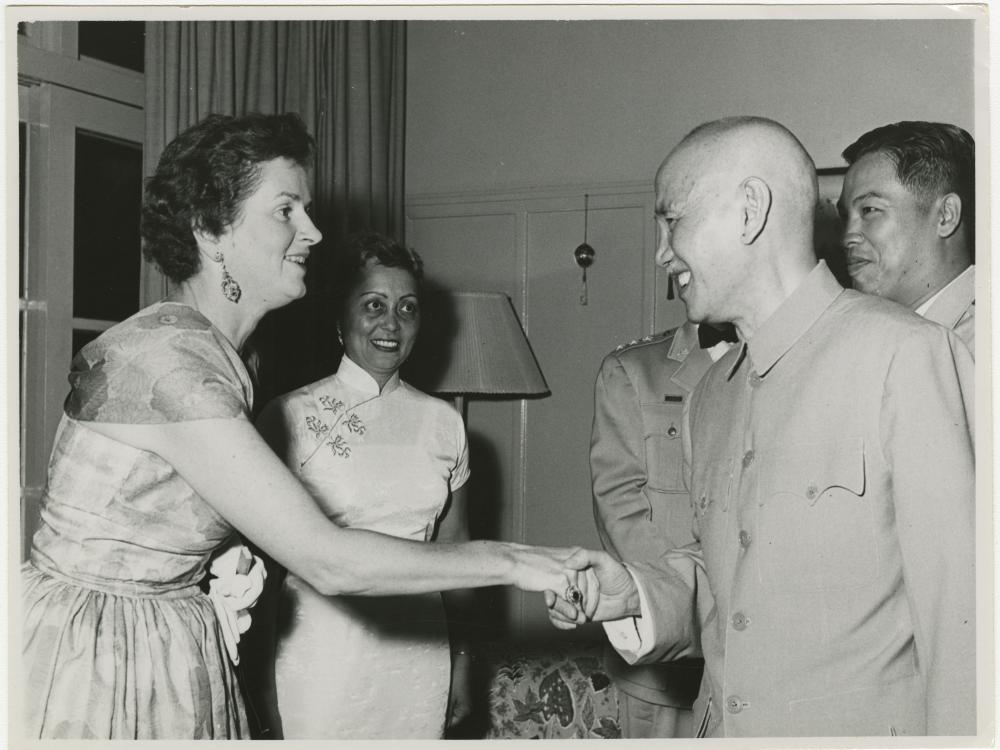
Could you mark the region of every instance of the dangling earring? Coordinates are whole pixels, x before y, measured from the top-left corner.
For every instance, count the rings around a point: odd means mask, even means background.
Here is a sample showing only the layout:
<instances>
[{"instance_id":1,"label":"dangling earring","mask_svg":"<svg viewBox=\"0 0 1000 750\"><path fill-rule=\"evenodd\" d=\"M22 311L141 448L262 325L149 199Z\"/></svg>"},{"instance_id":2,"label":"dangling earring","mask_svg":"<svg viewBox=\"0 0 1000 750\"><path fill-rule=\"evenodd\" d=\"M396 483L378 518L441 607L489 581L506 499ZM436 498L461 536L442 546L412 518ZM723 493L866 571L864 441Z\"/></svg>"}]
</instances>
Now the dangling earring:
<instances>
[{"instance_id":1,"label":"dangling earring","mask_svg":"<svg viewBox=\"0 0 1000 750\"><path fill-rule=\"evenodd\" d=\"M241 297L242 291L238 283L229 273L225 266L223 257L221 253L217 253L214 259L218 262L222 263L222 273L223 273L221 285L222 292L225 298L236 305Z\"/></svg>"},{"instance_id":2,"label":"dangling earring","mask_svg":"<svg viewBox=\"0 0 1000 750\"><path fill-rule=\"evenodd\" d=\"M337 332L337 336L339 344L343 347L344 344L341 330L339 326L338 326L336 330Z\"/></svg>"}]
</instances>

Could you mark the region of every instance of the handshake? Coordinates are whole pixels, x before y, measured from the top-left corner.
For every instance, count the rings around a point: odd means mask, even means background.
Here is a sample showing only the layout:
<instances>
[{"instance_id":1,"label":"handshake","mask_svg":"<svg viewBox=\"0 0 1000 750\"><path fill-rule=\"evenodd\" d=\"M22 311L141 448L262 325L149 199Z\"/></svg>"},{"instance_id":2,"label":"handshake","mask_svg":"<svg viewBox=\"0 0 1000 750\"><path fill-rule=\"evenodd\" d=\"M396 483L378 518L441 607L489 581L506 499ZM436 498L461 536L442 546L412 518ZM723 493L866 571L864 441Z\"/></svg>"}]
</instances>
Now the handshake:
<instances>
[{"instance_id":1,"label":"handshake","mask_svg":"<svg viewBox=\"0 0 1000 750\"><path fill-rule=\"evenodd\" d=\"M631 576L624 566L604 551L578 549L563 560L564 572L567 582L566 588L559 593L549 589L544 591L544 597L551 623L558 629L570 630L587 621L609 621L640 614L638 590Z\"/></svg>"}]
</instances>

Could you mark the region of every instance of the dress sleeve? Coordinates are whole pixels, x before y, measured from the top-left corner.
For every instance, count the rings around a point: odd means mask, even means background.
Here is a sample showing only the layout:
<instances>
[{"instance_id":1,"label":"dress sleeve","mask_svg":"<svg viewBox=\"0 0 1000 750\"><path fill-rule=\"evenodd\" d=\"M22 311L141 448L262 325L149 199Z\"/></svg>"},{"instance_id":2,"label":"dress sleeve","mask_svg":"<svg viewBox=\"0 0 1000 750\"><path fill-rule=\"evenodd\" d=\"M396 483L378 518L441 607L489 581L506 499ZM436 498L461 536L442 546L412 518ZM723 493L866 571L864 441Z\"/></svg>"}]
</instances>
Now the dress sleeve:
<instances>
[{"instance_id":1,"label":"dress sleeve","mask_svg":"<svg viewBox=\"0 0 1000 750\"><path fill-rule=\"evenodd\" d=\"M110 329L80 352L74 360L69 378L71 390L64 407L67 416L82 421L128 424L159 424L215 418L230 418L248 415L251 395L248 375L235 353L228 351L208 321L191 309L178 306L163 306L134 317Z\"/></svg>"},{"instance_id":2,"label":"dress sleeve","mask_svg":"<svg viewBox=\"0 0 1000 750\"><path fill-rule=\"evenodd\" d=\"M449 479L449 488L453 492L465 484L470 476L468 442L463 420L456 412L454 416L457 453L456 460Z\"/></svg>"}]
</instances>

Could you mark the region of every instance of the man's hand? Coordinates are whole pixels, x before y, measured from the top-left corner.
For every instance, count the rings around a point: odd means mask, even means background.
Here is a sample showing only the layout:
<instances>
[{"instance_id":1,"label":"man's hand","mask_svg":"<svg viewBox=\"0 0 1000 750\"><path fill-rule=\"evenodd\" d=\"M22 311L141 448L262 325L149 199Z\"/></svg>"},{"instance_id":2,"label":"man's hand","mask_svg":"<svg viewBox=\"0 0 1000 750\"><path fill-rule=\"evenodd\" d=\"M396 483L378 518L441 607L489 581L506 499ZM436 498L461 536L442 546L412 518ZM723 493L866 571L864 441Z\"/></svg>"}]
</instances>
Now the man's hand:
<instances>
[{"instance_id":1,"label":"man's hand","mask_svg":"<svg viewBox=\"0 0 1000 750\"><path fill-rule=\"evenodd\" d=\"M545 591L545 600L548 607L550 620L556 628L566 630L575 628L579 623L589 620L598 621L615 620L640 614L638 591L632 578L624 566L604 551L580 550L563 563L568 568L579 570L583 573L579 578L583 601L581 610L565 601L554 592Z\"/></svg>"}]
</instances>

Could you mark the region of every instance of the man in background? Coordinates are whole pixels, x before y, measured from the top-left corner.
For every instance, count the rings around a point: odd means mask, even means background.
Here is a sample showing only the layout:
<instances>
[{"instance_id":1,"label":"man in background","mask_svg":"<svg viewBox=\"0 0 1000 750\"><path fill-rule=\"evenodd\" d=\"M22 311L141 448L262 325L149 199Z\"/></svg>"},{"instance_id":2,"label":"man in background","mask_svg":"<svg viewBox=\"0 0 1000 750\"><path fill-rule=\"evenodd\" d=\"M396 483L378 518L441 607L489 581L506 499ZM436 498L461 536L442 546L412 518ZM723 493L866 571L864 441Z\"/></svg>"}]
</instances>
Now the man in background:
<instances>
[{"instance_id":1,"label":"man in background","mask_svg":"<svg viewBox=\"0 0 1000 750\"><path fill-rule=\"evenodd\" d=\"M686 402L682 432L686 486L690 489L694 543L654 559L629 561L627 569L605 552L580 551L566 565L592 564L596 580L584 599L586 613L605 624L610 641L630 663L704 656L705 674L694 710L696 736L814 736L971 735L976 733L974 462L971 394L974 365L967 347L954 334L878 297L843 289L813 251L813 220L817 195L816 167L797 139L785 127L764 118L740 117L710 122L692 131L661 165L656 177L656 216L661 235L656 260L674 277L691 322L733 321L742 341L711 367ZM579 621L576 611L548 593L551 621L568 629Z\"/></svg>"},{"instance_id":2,"label":"man in background","mask_svg":"<svg viewBox=\"0 0 1000 750\"><path fill-rule=\"evenodd\" d=\"M904 121L868 131L842 152L848 167L838 207L844 222L844 238L848 270L855 289L896 301L926 318L954 330L974 354L975 300L974 275L974 141L968 133L957 126L932 122Z\"/></svg>"},{"instance_id":3,"label":"man in background","mask_svg":"<svg viewBox=\"0 0 1000 750\"><path fill-rule=\"evenodd\" d=\"M689 322L676 329L622 346L604 358L596 382L590 458L595 522L603 547L618 560L656 559L669 550L693 542L689 496L683 482L681 436L683 401L715 360L719 359L736 339L733 326L697 326ZM702 671L700 658L667 663L631 666L610 647L605 653L605 667L619 690L621 733L627 739L693 737L691 706L698 692Z\"/></svg>"}]
</instances>

